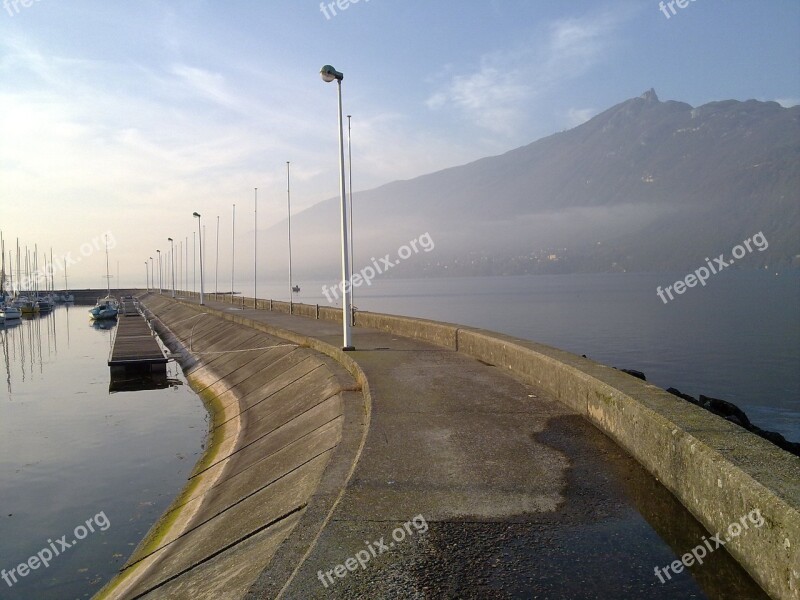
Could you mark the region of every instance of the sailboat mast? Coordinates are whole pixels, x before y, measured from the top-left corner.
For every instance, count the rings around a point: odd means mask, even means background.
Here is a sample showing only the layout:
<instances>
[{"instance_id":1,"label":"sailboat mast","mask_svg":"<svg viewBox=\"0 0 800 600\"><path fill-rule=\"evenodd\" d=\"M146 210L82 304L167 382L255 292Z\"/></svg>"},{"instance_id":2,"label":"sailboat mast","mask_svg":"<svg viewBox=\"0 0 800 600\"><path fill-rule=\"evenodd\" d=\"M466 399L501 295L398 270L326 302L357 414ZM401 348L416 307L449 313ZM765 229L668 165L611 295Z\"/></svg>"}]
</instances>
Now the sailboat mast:
<instances>
[{"instance_id":1,"label":"sailboat mast","mask_svg":"<svg viewBox=\"0 0 800 600\"><path fill-rule=\"evenodd\" d=\"M108 248L107 239L106 235L104 239L105 243L106 263L106 269L107 275L106 273L107 285L107 296L110 296L110 284L109 265Z\"/></svg>"},{"instance_id":2,"label":"sailboat mast","mask_svg":"<svg viewBox=\"0 0 800 600\"><path fill-rule=\"evenodd\" d=\"M0 231L0 257L2 257L2 261L0 263L0 298L2 298L6 295L4 294L5 278L5 260L4 241L2 231Z\"/></svg>"},{"instance_id":3,"label":"sailboat mast","mask_svg":"<svg viewBox=\"0 0 800 600\"><path fill-rule=\"evenodd\" d=\"M19 289L22 285L21 270L21 259L19 239L18 237L16 241L17 257L17 285ZM20 291L18 288L18 292Z\"/></svg>"}]
</instances>

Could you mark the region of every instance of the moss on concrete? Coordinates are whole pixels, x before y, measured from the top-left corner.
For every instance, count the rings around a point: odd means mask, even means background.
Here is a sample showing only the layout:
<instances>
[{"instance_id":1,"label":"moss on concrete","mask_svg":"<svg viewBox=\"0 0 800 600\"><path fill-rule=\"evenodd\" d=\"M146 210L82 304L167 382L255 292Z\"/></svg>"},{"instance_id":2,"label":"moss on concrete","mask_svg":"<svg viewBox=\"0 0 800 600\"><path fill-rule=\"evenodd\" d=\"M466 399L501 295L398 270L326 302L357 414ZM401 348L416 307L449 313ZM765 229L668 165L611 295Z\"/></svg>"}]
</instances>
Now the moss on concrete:
<instances>
[{"instance_id":1,"label":"moss on concrete","mask_svg":"<svg viewBox=\"0 0 800 600\"><path fill-rule=\"evenodd\" d=\"M216 461L224 435L223 431L216 426L224 411L223 405L217 396L208 390L198 393L209 415L209 428L206 439L205 450L193 469L188 482L155 524L151 528L123 567L122 571L116 576L95 596L95 600L104 600L122 583L137 572L137 563L157 550L187 506L188 502L203 480L203 476L196 476ZM197 387L191 376L187 378L193 390Z\"/></svg>"}]
</instances>

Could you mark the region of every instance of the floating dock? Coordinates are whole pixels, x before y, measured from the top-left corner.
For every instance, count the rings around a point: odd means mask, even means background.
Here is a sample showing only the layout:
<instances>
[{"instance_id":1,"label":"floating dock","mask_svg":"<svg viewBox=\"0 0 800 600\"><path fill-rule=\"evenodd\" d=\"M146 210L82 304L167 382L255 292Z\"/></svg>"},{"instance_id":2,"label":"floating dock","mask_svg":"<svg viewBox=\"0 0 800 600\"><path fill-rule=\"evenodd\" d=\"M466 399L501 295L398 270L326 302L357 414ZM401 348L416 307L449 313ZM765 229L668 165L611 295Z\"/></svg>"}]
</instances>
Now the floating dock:
<instances>
[{"instance_id":1,"label":"floating dock","mask_svg":"<svg viewBox=\"0 0 800 600\"><path fill-rule=\"evenodd\" d=\"M113 345L108 362L112 376L130 374L166 374L166 366L169 361L165 356L155 336L144 318L133 306L131 301L130 307L126 305L124 314L120 314Z\"/></svg>"}]
</instances>

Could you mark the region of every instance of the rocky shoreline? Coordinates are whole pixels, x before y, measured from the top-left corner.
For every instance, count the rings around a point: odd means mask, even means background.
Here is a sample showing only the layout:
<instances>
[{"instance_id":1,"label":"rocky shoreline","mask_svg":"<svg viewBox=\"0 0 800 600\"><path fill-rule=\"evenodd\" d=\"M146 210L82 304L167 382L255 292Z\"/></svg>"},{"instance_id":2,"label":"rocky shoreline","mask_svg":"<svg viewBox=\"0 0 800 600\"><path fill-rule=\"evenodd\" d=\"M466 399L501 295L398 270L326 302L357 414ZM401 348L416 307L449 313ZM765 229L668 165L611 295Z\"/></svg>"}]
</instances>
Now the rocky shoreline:
<instances>
[{"instance_id":1,"label":"rocky shoreline","mask_svg":"<svg viewBox=\"0 0 800 600\"><path fill-rule=\"evenodd\" d=\"M734 404L726 400L700 395L699 399L683 393L675 387L670 387L666 391L686 401L698 406L723 418L771 442L777 446L796 456L800 457L800 443L792 442L788 440L780 433L763 429L752 423L744 411ZM629 369L617 369L642 380L647 381L646 376L640 371Z\"/></svg>"}]
</instances>

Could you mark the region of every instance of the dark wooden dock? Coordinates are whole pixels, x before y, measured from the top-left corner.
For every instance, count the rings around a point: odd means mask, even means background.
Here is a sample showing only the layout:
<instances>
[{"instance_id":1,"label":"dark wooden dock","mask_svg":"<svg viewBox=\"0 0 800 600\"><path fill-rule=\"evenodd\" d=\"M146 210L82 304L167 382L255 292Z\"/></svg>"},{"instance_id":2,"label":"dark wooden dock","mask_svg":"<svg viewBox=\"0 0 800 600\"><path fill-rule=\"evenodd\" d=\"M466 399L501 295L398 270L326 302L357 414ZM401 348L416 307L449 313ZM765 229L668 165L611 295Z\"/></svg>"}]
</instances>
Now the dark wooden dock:
<instances>
[{"instance_id":1,"label":"dark wooden dock","mask_svg":"<svg viewBox=\"0 0 800 600\"><path fill-rule=\"evenodd\" d=\"M143 316L136 311L131 302L131 307L119 318L113 345L108 362L112 375L131 373L166 373L166 364L170 361L165 357L157 340Z\"/></svg>"}]
</instances>

